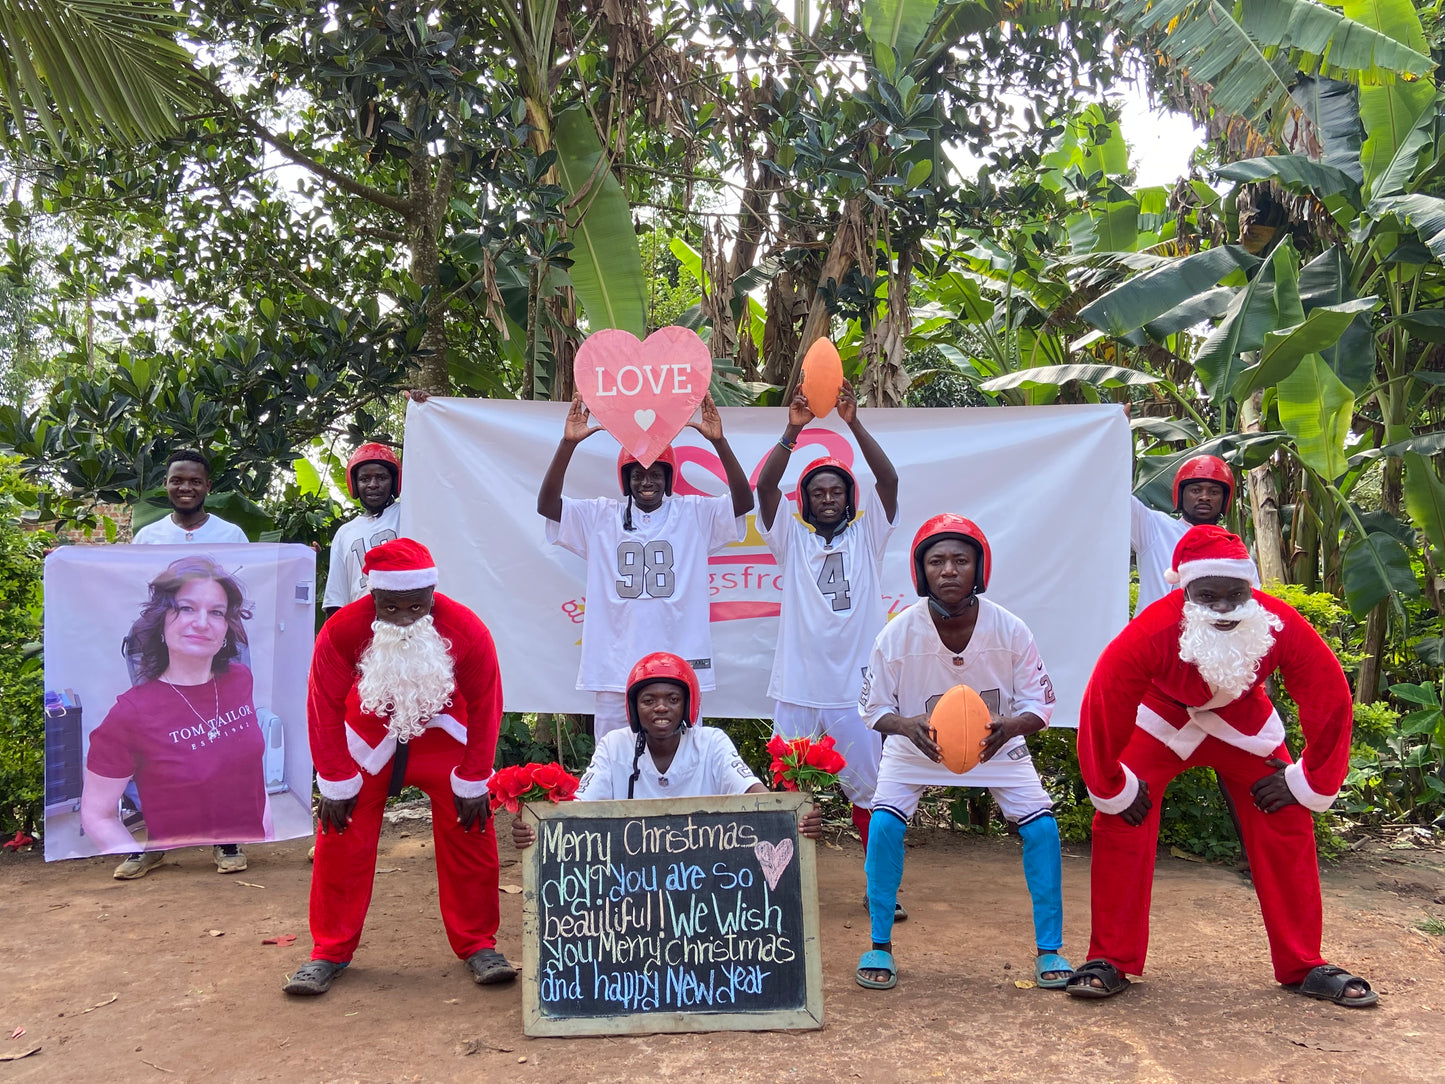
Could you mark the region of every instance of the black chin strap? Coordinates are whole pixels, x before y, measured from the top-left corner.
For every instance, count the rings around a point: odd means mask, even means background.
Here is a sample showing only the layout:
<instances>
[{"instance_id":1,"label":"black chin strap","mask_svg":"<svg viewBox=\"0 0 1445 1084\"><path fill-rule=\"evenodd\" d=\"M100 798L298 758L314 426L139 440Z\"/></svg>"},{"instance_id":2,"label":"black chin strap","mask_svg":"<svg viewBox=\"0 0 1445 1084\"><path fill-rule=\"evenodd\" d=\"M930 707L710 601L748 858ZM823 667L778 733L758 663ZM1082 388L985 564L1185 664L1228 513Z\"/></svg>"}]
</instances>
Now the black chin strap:
<instances>
[{"instance_id":1,"label":"black chin strap","mask_svg":"<svg viewBox=\"0 0 1445 1084\"><path fill-rule=\"evenodd\" d=\"M636 739L632 772L629 778L627 798L633 800L636 782L640 776L640 759L646 747L646 734L639 729Z\"/></svg>"},{"instance_id":2,"label":"black chin strap","mask_svg":"<svg viewBox=\"0 0 1445 1084\"><path fill-rule=\"evenodd\" d=\"M977 604L977 595L976 591L969 595L957 613L951 612L939 601L931 595L928 596L929 608L935 615L945 620L960 617Z\"/></svg>"}]
</instances>

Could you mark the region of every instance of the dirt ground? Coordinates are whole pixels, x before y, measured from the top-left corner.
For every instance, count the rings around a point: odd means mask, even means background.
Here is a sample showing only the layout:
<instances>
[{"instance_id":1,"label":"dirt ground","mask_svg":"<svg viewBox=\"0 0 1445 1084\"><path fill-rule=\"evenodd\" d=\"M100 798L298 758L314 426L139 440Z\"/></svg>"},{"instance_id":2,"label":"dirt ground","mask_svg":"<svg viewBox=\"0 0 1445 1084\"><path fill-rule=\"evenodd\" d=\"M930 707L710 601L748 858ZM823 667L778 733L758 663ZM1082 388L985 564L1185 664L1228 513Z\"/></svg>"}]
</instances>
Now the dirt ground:
<instances>
[{"instance_id":1,"label":"dirt ground","mask_svg":"<svg viewBox=\"0 0 1445 1084\"><path fill-rule=\"evenodd\" d=\"M1445 1081L1445 942L1416 928L1426 917L1445 918L1445 850L1372 841L1325 873L1325 955L1370 978L1382 999L1376 1010L1350 1010L1302 998L1273 984L1253 892L1234 871L1161 856L1154 897L1152 954L1147 978L1113 1001L1088 1002L1014 984L1032 976L1028 906L1016 838L985 839L947 832L912 832L902 898L913 916L895 933L901 984L892 992L867 992L853 983L853 967L866 942L860 847L851 839L821 847L818 863L827 1024L821 1031L531 1040L521 1034L520 987L478 988L450 954L441 929L427 825L402 822L386 829L365 940L353 966L322 999L293 1000L280 993L282 978L308 958L306 841L250 847L248 872L219 878L205 850L183 850L140 882L115 882L111 858L44 864L37 853L0 857L0 1056L41 1048L22 1060L0 1061L0 1084L16 1081L606 1081L731 1079L735 1081L1127 1081L1434 1082ZM1067 953L1082 963L1088 930L1088 850L1071 848L1065 858ZM500 948L520 962L520 894L503 896ZM503 817L502 884L521 885ZM290 948L262 945L264 937L299 935Z\"/></svg>"}]
</instances>

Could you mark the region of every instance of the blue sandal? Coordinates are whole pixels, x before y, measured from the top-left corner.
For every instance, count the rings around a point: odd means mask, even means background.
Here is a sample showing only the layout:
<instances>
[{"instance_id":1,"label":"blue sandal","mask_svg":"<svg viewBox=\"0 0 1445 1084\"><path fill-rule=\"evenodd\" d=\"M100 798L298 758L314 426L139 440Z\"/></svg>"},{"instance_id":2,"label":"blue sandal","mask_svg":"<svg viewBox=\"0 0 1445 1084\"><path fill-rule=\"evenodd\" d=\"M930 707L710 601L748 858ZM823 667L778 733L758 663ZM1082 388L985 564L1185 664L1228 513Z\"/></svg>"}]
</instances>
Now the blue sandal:
<instances>
[{"instance_id":1,"label":"blue sandal","mask_svg":"<svg viewBox=\"0 0 1445 1084\"><path fill-rule=\"evenodd\" d=\"M1057 953L1051 952L1038 955L1035 962L1035 979L1038 987L1046 989L1064 989L1075 972L1067 959ZM1068 972L1061 977L1046 979L1045 974L1051 972Z\"/></svg>"},{"instance_id":2,"label":"blue sandal","mask_svg":"<svg viewBox=\"0 0 1445 1084\"><path fill-rule=\"evenodd\" d=\"M855 978L858 984L867 989L885 990L894 988L897 983L896 965L892 954L886 950L874 949L861 954ZM882 982L869 978L865 978L863 974L864 970L879 970L888 972L888 979Z\"/></svg>"}]
</instances>

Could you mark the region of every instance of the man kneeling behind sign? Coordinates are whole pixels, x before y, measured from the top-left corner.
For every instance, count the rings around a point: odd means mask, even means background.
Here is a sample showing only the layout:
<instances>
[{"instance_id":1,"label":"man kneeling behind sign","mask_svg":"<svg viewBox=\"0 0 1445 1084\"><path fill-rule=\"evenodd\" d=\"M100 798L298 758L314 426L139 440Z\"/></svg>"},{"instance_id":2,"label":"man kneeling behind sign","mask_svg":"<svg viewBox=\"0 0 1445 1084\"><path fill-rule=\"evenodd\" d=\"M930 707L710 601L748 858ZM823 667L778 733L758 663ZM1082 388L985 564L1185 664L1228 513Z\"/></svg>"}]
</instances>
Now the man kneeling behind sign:
<instances>
[{"instance_id":1,"label":"man kneeling behind sign","mask_svg":"<svg viewBox=\"0 0 1445 1084\"><path fill-rule=\"evenodd\" d=\"M730 738L721 729L695 726L701 714L701 696L696 675L686 661L671 653L655 652L636 662L629 675L625 694L629 729L611 731L599 741L593 758L579 785L576 800L589 801L640 798L684 798L766 792L765 788L738 753ZM512 824L513 843L520 849L533 845L536 831L519 816ZM800 833L807 838L819 838L822 812L815 805L801 818Z\"/></svg>"},{"instance_id":2,"label":"man kneeling behind sign","mask_svg":"<svg viewBox=\"0 0 1445 1084\"><path fill-rule=\"evenodd\" d=\"M383 809L387 796L411 784L431 796L440 909L450 945L480 985L511 982L516 973L494 946L499 920L497 846L489 820L488 780L494 760L503 703L495 648L487 627L466 607L436 592L437 570L427 547L408 539L394 539L369 550L363 567L372 592L338 610L318 634L311 668L308 711L310 741L322 797L310 902L313 959L289 978L284 991L298 995L322 995L350 960L358 944L371 896Z\"/></svg>"},{"instance_id":3,"label":"man kneeling behind sign","mask_svg":"<svg viewBox=\"0 0 1445 1084\"><path fill-rule=\"evenodd\" d=\"M1155 799L1180 772L1199 764L1214 768L1234 798L1278 982L1303 994L1353 1008L1378 1001L1368 983L1321 958L1322 906L1311 811L1328 810L1348 770L1352 715L1351 693L1336 657L1307 621L1290 606L1259 591L1253 563L1240 539L1215 525L1199 525L1188 531L1176 546L1170 578L1183 588L1148 606L1103 652L1085 693L1078 742L1081 771L1094 805L1090 960L1068 981L1069 994L1097 999L1120 993L1143 968L1148 938L1148 916L1160 815ZM1306 744L1298 763L1291 763L1282 722L1263 684L1277 670L1297 705Z\"/></svg>"}]
</instances>

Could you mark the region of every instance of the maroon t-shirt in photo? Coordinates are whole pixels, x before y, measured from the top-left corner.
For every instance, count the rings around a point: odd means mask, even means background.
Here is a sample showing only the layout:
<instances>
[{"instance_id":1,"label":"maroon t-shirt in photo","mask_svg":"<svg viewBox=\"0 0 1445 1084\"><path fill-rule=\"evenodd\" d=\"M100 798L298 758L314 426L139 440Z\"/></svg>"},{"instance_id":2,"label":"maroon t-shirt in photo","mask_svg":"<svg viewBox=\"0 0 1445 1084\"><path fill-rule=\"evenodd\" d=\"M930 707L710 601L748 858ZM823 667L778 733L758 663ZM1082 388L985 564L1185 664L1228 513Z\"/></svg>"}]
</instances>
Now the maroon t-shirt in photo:
<instances>
[{"instance_id":1,"label":"maroon t-shirt in photo","mask_svg":"<svg viewBox=\"0 0 1445 1084\"><path fill-rule=\"evenodd\" d=\"M253 703L253 677L248 668L234 662L210 684L177 687L156 679L124 692L91 736L86 767L97 775L114 779L134 777L146 823L149 847L187 843L228 843L258 841L264 838L263 818L266 799L263 772L264 741Z\"/></svg>"}]
</instances>

